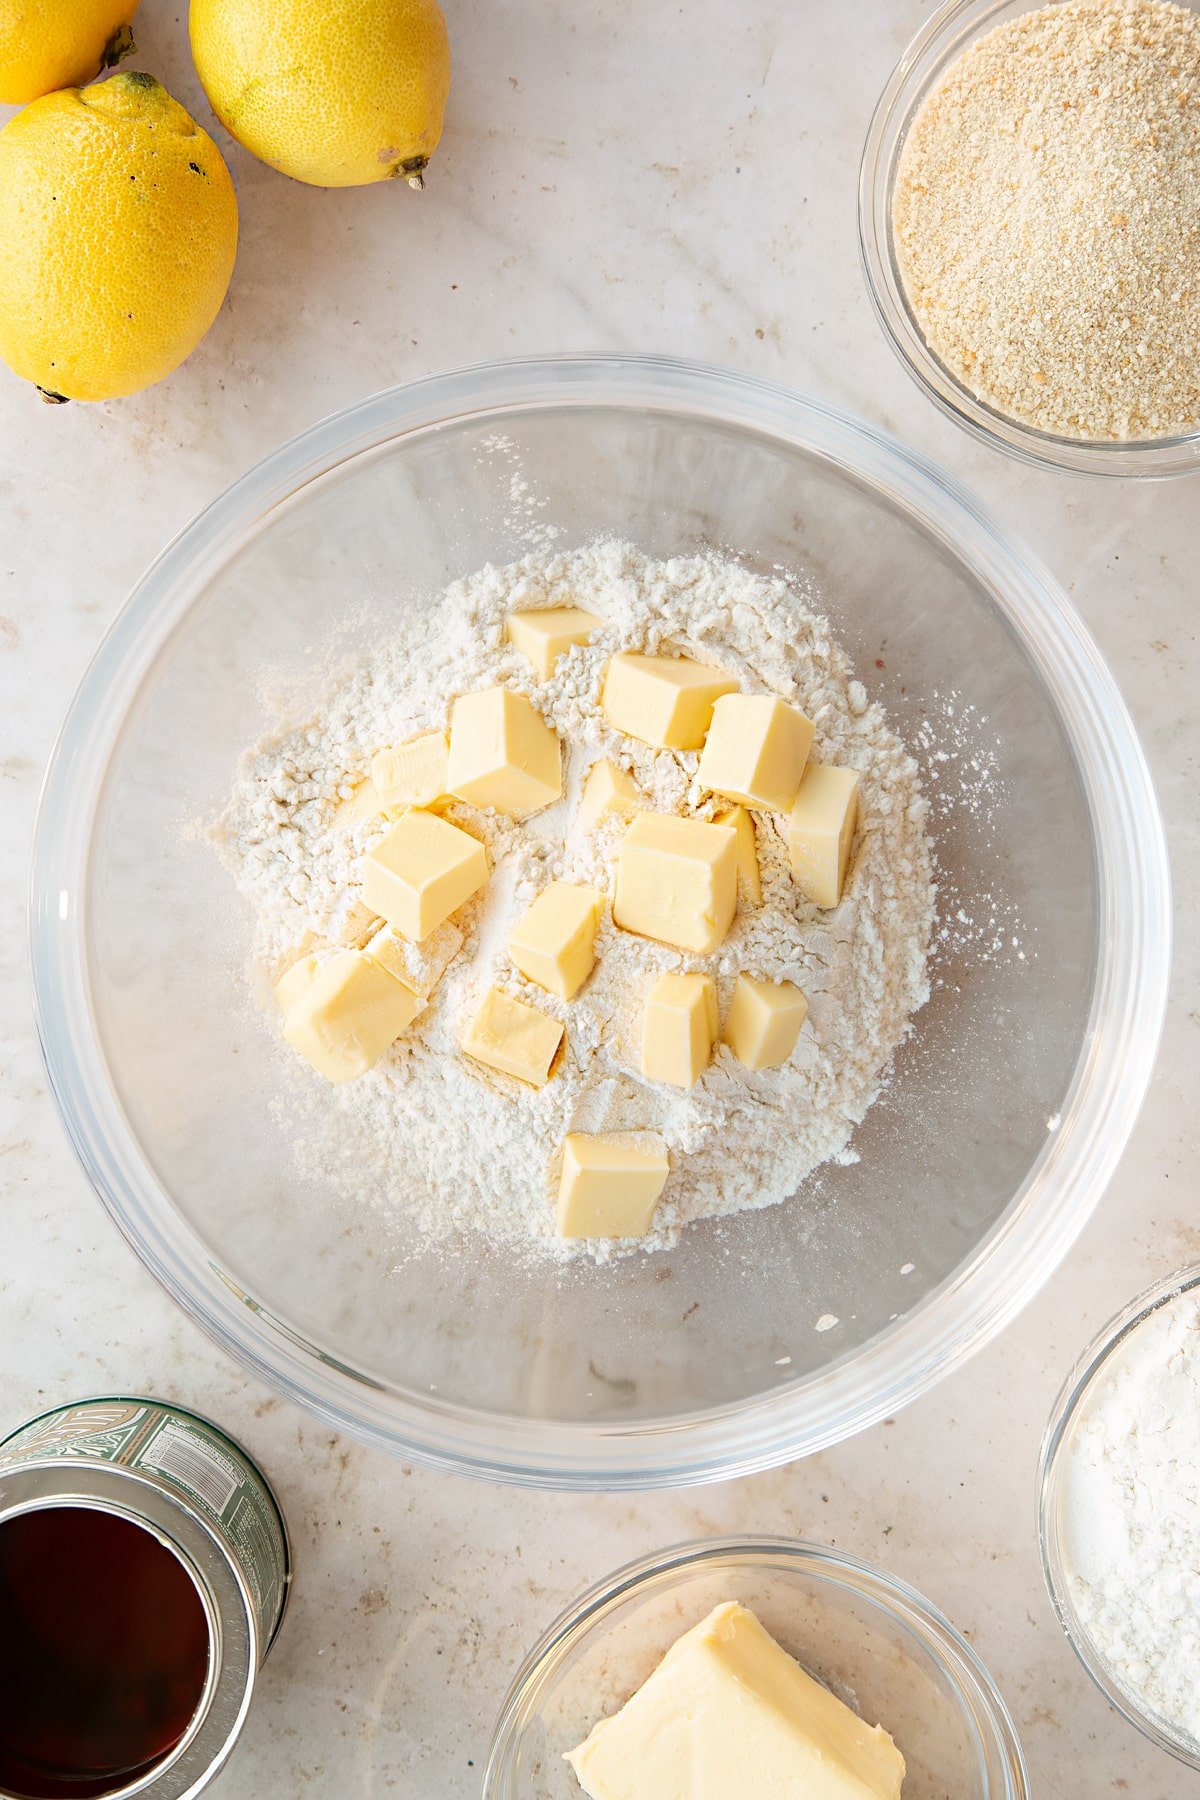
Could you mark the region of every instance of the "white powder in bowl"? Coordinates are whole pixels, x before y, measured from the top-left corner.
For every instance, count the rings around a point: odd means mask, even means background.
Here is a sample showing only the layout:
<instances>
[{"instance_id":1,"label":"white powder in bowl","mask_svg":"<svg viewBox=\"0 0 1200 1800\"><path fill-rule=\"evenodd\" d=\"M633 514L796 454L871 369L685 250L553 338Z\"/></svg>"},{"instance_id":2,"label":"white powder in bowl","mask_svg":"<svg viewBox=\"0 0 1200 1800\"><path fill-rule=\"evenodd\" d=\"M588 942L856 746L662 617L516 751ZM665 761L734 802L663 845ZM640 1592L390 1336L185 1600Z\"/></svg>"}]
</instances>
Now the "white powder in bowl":
<instances>
[{"instance_id":1,"label":"white powder in bowl","mask_svg":"<svg viewBox=\"0 0 1200 1800\"><path fill-rule=\"evenodd\" d=\"M1117 1683L1137 1704L1200 1748L1200 1389L1200 1303L1193 1292L1163 1304L1130 1333L1087 1395L1068 1450L1062 1491L1064 1568L1080 1623Z\"/></svg>"},{"instance_id":2,"label":"white powder in bowl","mask_svg":"<svg viewBox=\"0 0 1200 1800\"><path fill-rule=\"evenodd\" d=\"M382 826L335 813L379 749L444 723L455 695L497 683L529 694L567 746L565 799L521 824L456 803L447 809L486 841L493 873L487 887L455 917L464 941L415 1026L368 1075L337 1089L305 1079L287 1122L305 1173L407 1219L425 1239L477 1229L517 1250L533 1248L561 1258L667 1247L689 1221L785 1201L820 1163L843 1156L928 990L926 962L934 915L932 863L917 765L854 676L828 625L798 586L709 553L655 562L627 544L604 540L568 553L542 550L507 568L488 567L450 587L440 601L331 686L315 718L268 735L246 755L216 841L257 915L256 958L273 975L314 939L330 943L353 935L358 859ZM815 755L860 770L860 833L843 903L824 913L805 902L790 876L781 820L756 815L764 904L742 907L726 940L712 956L690 956L601 924L596 970L574 1000L561 1002L524 979L505 954L510 925L552 877L610 888L623 821L611 817L590 835L574 819L583 776L600 755L628 770L653 809L712 817L714 802L696 783L697 754L656 750L613 731L598 708L604 668L615 650L678 650L733 671L743 688L796 701L816 723ZM723 1047L689 1092L646 1082L638 1073L641 1014L652 981L669 969L704 969L715 975L723 1012L738 971L799 984L810 1000L809 1017L794 1056L780 1068L750 1073ZM564 1243L553 1235L561 1140L568 1131L650 1132L668 1147L672 1169L650 1235L638 1243ZM565 1023L566 1056L542 1090L491 1074L458 1051L465 1024L491 983ZM577 604L607 621L591 642L562 656L545 684L504 638L511 610Z\"/></svg>"}]
</instances>

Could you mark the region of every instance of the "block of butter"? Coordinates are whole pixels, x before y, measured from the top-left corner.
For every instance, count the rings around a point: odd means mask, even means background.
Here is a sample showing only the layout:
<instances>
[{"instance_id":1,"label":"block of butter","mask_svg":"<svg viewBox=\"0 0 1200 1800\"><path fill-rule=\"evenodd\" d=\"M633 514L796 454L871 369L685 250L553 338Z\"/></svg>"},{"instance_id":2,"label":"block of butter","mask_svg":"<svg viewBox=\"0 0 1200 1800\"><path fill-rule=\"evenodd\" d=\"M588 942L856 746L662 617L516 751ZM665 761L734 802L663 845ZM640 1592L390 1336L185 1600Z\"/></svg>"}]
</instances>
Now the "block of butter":
<instances>
[{"instance_id":1,"label":"block of butter","mask_svg":"<svg viewBox=\"0 0 1200 1800\"><path fill-rule=\"evenodd\" d=\"M339 950L316 967L302 992L290 987L283 1036L318 1072L336 1085L364 1074L423 1010L424 1002L365 953L351 949ZM296 972L295 968L284 979L287 983Z\"/></svg>"},{"instance_id":2,"label":"block of butter","mask_svg":"<svg viewBox=\"0 0 1200 1800\"><path fill-rule=\"evenodd\" d=\"M787 812L795 800L814 735L814 725L800 709L771 696L731 693L718 699L699 763L698 780L708 789L749 806Z\"/></svg>"},{"instance_id":3,"label":"block of butter","mask_svg":"<svg viewBox=\"0 0 1200 1800\"><path fill-rule=\"evenodd\" d=\"M380 929L383 923L381 917L364 904L358 895L344 895L330 922L330 935L339 947L362 948Z\"/></svg>"},{"instance_id":4,"label":"block of butter","mask_svg":"<svg viewBox=\"0 0 1200 1800\"><path fill-rule=\"evenodd\" d=\"M759 1070L780 1065L791 1057L808 1011L807 997L794 983L759 980L743 972L737 977L727 1014L724 1037L735 1056L749 1069Z\"/></svg>"},{"instance_id":5,"label":"block of butter","mask_svg":"<svg viewBox=\"0 0 1200 1800\"><path fill-rule=\"evenodd\" d=\"M737 895L737 835L732 828L664 814L642 813L633 820L621 843L618 855L614 920L619 927L693 952L707 953L716 949L725 937L735 914Z\"/></svg>"},{"instance_id":6,"label":"block of butter","mask_svg":"<svg viewBox=\"0 0 1200 1800\"><path fill-rule=\"evenodd\" d=\"M545 1085L549 1077L551 1065L564 1035L564 1026L540 1011L494 988L488 990L462 1041L462 1048L468 1056L494 1069L538 1087Z\"/></svg>"},{"instance_id":7,"label":"block of butter","mask_svg":"<svg viewBox=\"0 0 1200 1800\"><path fill-rule=\"evenodd\" d=\"M463 933L448 919L437 927L421 943L413 942L386 925L369 939L364 946L365 953L422 998L428 997L463 944Z\"/></svg>"},{"instance_id":8,"label":"block of butter","mask_svg":"<svg viewBox=\"0 0 1200 1800\"><path fill-rule=\"evenodd\" d=\"M601 1721L567 1758L590 1800L900 1800L906 1762L888 1733L881 1726L870 1727L779 1646L749 1609L728 1600L674 1643L649 1678L618 1713Z\"/></svg>"},{"instance_id":9,"label":"block of butter","mask_svg":"<svg viewBox=\"0 0 1200 1800\"><path fill-rule=\"evenodd\" d=\"M448 761L448 740L444 732L432 731L389 749L378 752L372 760L370 779L386 808L412 807L427 808L448 795L447 769Z\"/></svg>"},{"instance_id":10,"label":"block of butter","mask_svg":"<svg viewBox=\"0 0 1200 1800\"><path fill-rule=\"evenodd\" d=\"M685 750L700 750L712 721L714 703L722 696L737 691L737 679L689 658L619 653L608 663L600 707L618 730L657 747Z\"/></svg>"},{"instance_id":11,"label":"block of butter","mask_svg":"<svg viewBox=\"0 0 1200 1800\"><path fill-rule=\"evenodd\" d=\"M558 997L568 1000L578 991L594 966L596 930L606 897L595 888L555 880L546 887L510 932L509 954L516 967L531 980Z\"/></svg>"},{"instance_id":12,"label":"block of butter","mask_svg":"<svg viewBox=\"0 0 1200 1800\"><path fill-rule=\"evenodd\" d=\"M665 1149L616 1134L572 1134L565 1136L557 1213L557 1233L564 1238L641 1237L647 1233L669 1172L669 1160Z\"/></svg>"},{"instance_id":13,"label":"block of butter","mask_svg":"<svg viewBox=\"0 0 1200 1800\"><path fill-rule=\"evenodd\" d=\"M577 817L585 829L592 829L601 817L608 814L630 816L641 807L644 803L630 775L608 759L604 758L593 764L584 781Z\"/></svg>"},{"instance_id":14,"label":"block of butter","mask_svg":"<svg viewBox=\"0 0 1200 1800\"><path fill-rule=\"evenodd\" d=\"M337 825L349 825L367 819L385 819L388 815L388 809L373 780L368 776L357 784L349 795L339 801L335 809L334 818Z\"/></svg>"},{"instance_id":15,"label":"block of butter","mask_svg":"<svg viewBox=\"0 0 1200 1800\"><path fill-rule=\"evenodd\" d=\"M810 763L806 769L788 819L788 849L793 876L804 895L818 907L835 907L841 899L852 842L857 825L859 776L857 770Z\"/></svg>"},{"instance_id":16,"label":"block of butter","mask_svg":"<svg viewBox=\"0 0 1200 1800\"><path fill-rule=\"evenodd\" d=\"M739 805L716 813L714 823L730 827L736 832L739 896L748 903L756 906L762 904L762 887L755 826L752 817L744 806Z\"/></svg>"},{"instance_id":17,"label":"block of butter","mask_svg":"<svg viewBox=\"0 0 1200 1800\"><path fill-rule=\"evenodd\" d=\"M542 681L549 680L558 657L574 645L585 643L593 631L602 627L606 621L579 608L556 607L542 610L522 611L511 613L507 622L508 641L529 660Z\"/></svg>"},{"instance_id":18,"label":"block of butter","mask_svg":"<svg viewBox=\"0 0 1200 1800\"><path fill-rule=\"evenodd\" d=\"M364 904L411 941L421 942L484 885L489 875L484 847L470 834L435 814L414 809L406 812L363 858L360 864Z\"/></svg>"},{"instance_id":19,"label":"block of butter","mask_svg":"<svg viewBox=\"0 0 1200 1800\"><path fill-rule=\"evenodd\" d=\"M501 686L458 697L452 706L447 780L450 791L463 800L519 819L554 803L562 794L562 760L560 739L526 696Z\"/></svg>"},{"instance_id":20,"label":"block of butter","mask_svg":"<svg viewBox=\"0 0 1200 1800\"><path fill-rule=\"evenodd\" d=\"M307 990L319 965L317 955L309 953L297 959L273 985L273 994L282 1012L286 1015Z\"/></svg>"},{"instance_id":21,"label":"block of butter","mask_svg":"<svg viewBox=\"0 0 1200 1800\"><path fill-rule=\"evenodd\" d=\"M649 993L644 1016L641 1066L644 1077L682 1088L691 1088L710 1063L719 1028L717 993L713 977L702 973L670 973L660 976Z\"/></svg>"}]
</instances>

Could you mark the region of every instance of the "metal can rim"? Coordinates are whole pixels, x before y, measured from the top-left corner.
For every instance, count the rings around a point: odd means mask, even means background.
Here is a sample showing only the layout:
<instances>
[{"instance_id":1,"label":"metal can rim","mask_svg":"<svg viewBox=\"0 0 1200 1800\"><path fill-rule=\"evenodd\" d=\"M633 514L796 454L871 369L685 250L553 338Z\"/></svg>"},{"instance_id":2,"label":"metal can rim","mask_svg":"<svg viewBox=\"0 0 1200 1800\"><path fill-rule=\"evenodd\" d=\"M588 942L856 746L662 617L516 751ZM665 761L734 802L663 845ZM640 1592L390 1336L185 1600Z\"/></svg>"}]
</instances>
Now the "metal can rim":
<instances>
[{"instance_id":1,"label":"metal can rim","mask_svg":"<svg viewBox=\"0 0 1200 1800\"><path fill-rule=\"evenodd\" d=\"M100 1459L64 1445L56 1456L39 1456L37 1448L0 1470L0 1523L38 1509L73 1506L90 1507L131 1521L159 1540L180 1562L197 1589L209 1624L210 1656L204 1691L191 1721L177 1744L140 1778L111 1790L104 1800L196 1800L225 1765L245 1724L259 1671L275 1641L287 1610L292 1580L291 1540L275 1491L253 1456L222 1427L192 1409L146 1395L106 1394L73 1399L44 1409L0 1440L0 1454L16 1439L45 1421L98 1404L144 1407L202 1425L256 1476L279 1527L284 1577L275 1619L268 1624L255 1599L238 1548L222 1525L189 1496L186 1486L153 1468ZM0 1800L10 1800L1 1787Z\"/></svg>"}]
</instances>

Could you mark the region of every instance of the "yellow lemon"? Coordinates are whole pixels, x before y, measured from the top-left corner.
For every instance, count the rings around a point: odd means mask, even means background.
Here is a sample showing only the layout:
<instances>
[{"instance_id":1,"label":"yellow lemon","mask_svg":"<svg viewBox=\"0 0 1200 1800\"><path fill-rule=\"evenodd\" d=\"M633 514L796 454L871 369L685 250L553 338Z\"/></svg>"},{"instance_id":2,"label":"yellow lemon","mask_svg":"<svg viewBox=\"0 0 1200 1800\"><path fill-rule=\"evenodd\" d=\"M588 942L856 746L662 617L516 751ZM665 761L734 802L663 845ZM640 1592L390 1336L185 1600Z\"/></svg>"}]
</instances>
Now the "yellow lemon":
<instances>
[{"instance_id":1,"label":"yellow lemon","mask_svg":"<svg viewBox=\"0 0 1200 1800\"><path fill-rule=\"evenodd\" d=\"M216 116L240 143L269 165L303 182L328 187L359 185L399 176L417 185L440 138L450 79L450 50L444 19L436 0L190 0L190 38L197 71Z\"/></svg>"},{"instance_id":2,"label":"yellow lemon","mask_svg":"<svg viewBox=\"0 0 1200 1800\"><path fill-rule=\"evenodd\" d=\"M0 103L23 104L57 89L81 85L134 49L130 26L140 0L0 0Z\"/></svg>"},{"instance_id":3,"label":"yellow lemon","mask_svg":"<svg viewBox=\"0 0 1200 1800\"><path fill-rule=\"evenodd\" d=\"M152 76L121 72L98 85L53 93L31 103L0 131L0 355L16 373L37 384L49 398L104 399L134 392L166 376L193 350L213 323L229 286L237 245L237 204L229 172L215 144Z\"/></svg>"}]
</instances>

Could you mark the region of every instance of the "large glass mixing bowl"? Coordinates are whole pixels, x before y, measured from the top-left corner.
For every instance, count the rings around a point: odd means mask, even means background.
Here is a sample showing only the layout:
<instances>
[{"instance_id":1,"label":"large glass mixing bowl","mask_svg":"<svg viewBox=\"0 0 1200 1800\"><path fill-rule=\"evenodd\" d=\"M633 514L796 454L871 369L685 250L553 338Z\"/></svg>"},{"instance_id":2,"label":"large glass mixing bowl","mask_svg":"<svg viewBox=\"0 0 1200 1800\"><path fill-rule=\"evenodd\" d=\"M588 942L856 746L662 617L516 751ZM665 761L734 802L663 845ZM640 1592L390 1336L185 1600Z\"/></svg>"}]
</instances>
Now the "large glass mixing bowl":
<instances>
[{"instance_id":1,"label":"large glass mixing bowl","mask_svg":"<svg viewBox=\"0 0 1200 1800\"><path fill-rule=\"evenodd\" d=\"M434 1464L516 1480L579 1487L688 1483L761 1468L828 1445L905 1404L1009 1320L1055 1267L1101 1194L1136 1117L1157 1047L1169 955L1168 877L1161 824L1141 749L1111 677L1060 590L951 479L874 430L756 380L659 359L597 358L492 364L385 393L316 427L240 480L161 555L112 627L74 699L47 777L34 858L32 942L38 1020L52 1085L76 1148L107 1207L157 1278L230 1354L338 1427ZM934 807L945 919L931 1000L854 1143L857 1159L822 1171L791 1204L692 1228L675 1251L601 1267L520 1265L479 1241L451 1258L397 1236L300 1176L276 1100L288 1066L245 981L251 919L192 823L223 805L239 754L273 718L266 690L317 695L331 655L377 643L407 608L433 606L449 578L520 554L546 525L564 546L616 532L659 554L716 544L758 566L808 570L861 675L923 760Z\"/></svg>"}]
</instances>

